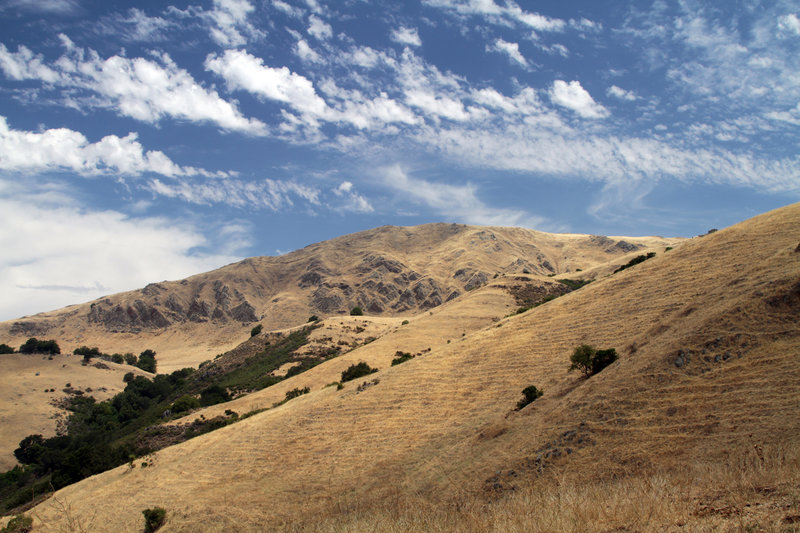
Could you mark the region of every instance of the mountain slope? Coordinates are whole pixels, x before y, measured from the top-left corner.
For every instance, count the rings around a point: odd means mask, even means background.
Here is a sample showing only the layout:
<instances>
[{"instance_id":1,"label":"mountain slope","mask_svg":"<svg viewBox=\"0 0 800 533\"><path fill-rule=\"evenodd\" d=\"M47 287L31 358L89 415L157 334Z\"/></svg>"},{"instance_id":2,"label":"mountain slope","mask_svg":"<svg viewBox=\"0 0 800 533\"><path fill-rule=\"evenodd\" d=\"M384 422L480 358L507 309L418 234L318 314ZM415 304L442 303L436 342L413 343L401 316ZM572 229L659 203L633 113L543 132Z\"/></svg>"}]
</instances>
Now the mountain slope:
<instances>
[{"instance_id":1,"label":"mountain slope","mask_svg":"<svg viewBox=\"0 0 800 533\"><path fill-rule=\"evenodd\" d=\"M415 495L431 501L457 502L505 492L517 483L558 472L560 476L594 480L672 468L687 461L714 463L733 461L743 448L795 442L800 434L800 406L795 399L800 386L800 322L800 254L795 231L800 225L800 206L794 205L685 243L671 251L515 317L511 317L373 376L380 382L359 392L354 384L320 389L243 421L159 452L154 468L118 468L57 492L57 501L69 503L74 517L95 520L109 530L140 528L141 509L157 505L167 508L171 530L261 530L265 524L312 521L364 505ZM587 381L567 371L571 351L581 343L617 348L621 360ZM534 383L546 394L521 412L512 411L522 389ZM39 520L52 525L62 519L51 501L36 508Z\"/></svg>"},{"instance_id":2,"label":"mountain slope","mask_svg":"<svg viewBox=\"0 0 800 533\"><path fill-rule=\"evenodd\" d=\"M57 338L68 351L80 345L99 346L104 352L139 352L149 347L159 353L159 370L167 372L199 363L236 346L257 322L269 330L291 327L305 322L310 315L327 316L346 314L356 305L369 315L408 316L437 306L486 283L495 274L526 272L536 274L567 273L602 265L642 248L670 246L681 239L639 238L612 238L586 235L550 234L526 229L481 227L447 224L431 224L415 227L383 227L318 243L280 257L255 257L179 281L153 283L139 290L122 293L62 309L0 324L0 339L16 347L30 337Z\"/></svg>"}]
</instances>

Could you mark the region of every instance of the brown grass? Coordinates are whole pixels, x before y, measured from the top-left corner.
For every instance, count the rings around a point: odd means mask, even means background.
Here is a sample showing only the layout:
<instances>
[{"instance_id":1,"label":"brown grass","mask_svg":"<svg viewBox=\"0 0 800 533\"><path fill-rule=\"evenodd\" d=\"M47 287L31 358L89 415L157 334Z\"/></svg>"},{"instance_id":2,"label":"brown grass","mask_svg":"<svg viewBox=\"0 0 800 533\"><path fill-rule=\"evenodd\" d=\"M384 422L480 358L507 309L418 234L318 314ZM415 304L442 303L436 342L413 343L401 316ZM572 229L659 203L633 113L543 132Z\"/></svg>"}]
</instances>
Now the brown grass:
<instances>
[{"instance_id":1,"label":"brown grass","mask_svg":"<svg viewBox=\"0 0 800 533\"><path fill-rule=\"evenodd\" d=\"M141 527L141 509L158 505L168 510L168 531L257 531L297 523L343 531L388 530L398 524L408 530L495 530L634 531L638 530L743 531L762 523L765 531L793 530L794 524L776 525L794 514L797 504L797 458L792 452L800 434L800 342L797 235L800 206L791 206L678 246L672 251L523 314L489 324L463 337L451 338L460 323L459 312L435 326L435 313L417 340L439 338L432 351L396 367L380 365L379 384L359 393L354 382L340 391L319 386L349 362L369 355L392 358L391 335L329 362L280 384L292 389L314 378L312 392L248 419L159 452L156 467L129 471L121 467L58 491L58 498L72 503L77 517L95 514L105 530L131 530ZM621 360L587 381L567 371L571 349L582 343L618 348ZM522 411L513 411L524 387L532 383L544 391L544 396ZM59 515L42 504L36 509L42 522L56 523ZM680 351L690 354L690 364L675 366ZM750 485L767 488L752 495L745 490ZM349 529L335 529L339 515L343 522ZM592 499L602 499L602 505L586 506Z\"/></svg>"}]
</instances>

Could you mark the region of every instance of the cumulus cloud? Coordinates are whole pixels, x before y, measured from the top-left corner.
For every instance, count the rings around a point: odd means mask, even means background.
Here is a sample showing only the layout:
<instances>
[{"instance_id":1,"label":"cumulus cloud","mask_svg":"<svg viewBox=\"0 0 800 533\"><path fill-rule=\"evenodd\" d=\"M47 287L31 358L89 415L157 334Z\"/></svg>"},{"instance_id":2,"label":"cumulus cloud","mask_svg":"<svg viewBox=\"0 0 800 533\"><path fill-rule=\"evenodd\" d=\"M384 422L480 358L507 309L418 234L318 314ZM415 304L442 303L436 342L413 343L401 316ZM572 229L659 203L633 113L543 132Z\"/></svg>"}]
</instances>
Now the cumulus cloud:
<instances>
[{"instance_id":1,"label":"cumulus cloud","mask_svg":"<svg viewBox=\"0 0 800 533\"><path fill-rule=\"evenodd\" d=\"M505 54L514 62L524 67L528 67L528 63L524 56L520 52L518 43L508 42L501 39L496 39L492 46L486 45L486 51L494 51Z\"/></svg>"},{"instance_id":2,"label":"cumulus cloud","mask_svg":"<svg viewBox=\"0 0 800 533\"><path fill-rule=\"evenodd\" d=\"M606 117L609 113L603 106L595 102L591 96L581 85L579 81L575 80L570 82L566 82L562 80L555 80L550 91L550 97L553 103L572 110L582 117L585 118L597 119Z\"/></svg>"},{"instance_id":3,"label":"cumulus cloud","mask_svg":"<svg viewBox=\"0 0 800 533\"><path fill-rule=\"evenodd\" d=\"M333 34L331 26L323 20L315 15L311 15L309 18L309 22L308 33L319 40L326 40L331 38Z\"/></svg>"},{"instance_id":4,"label":"cumulus cloud","mask_svg":"<svg viewBox=\"0 0 800 533\"><path fill-rule=\"evenodd\" d=\"M133 217L114 210L95 210L80 207L70 192L61 186L27 180L23 185L0 178L0 226L15 230L0 232L0 248L15 251L0 258L0 284L3 288L3 297L0 301L0 320L16 318L22 315L78 303L110 293L138 288L148 283L165 279L177 279L216 268L241 258L242 248L220 253L211 241L214 231L208 237L185 223L162 217ZM248 244L247 235L240 233L236 241L242 247ZM220 228L231 242L230 228Z\"/></svg>"},{"instance_id":5,"label":"cumulus cloud","mask_svg":"<svg viewBox=\"0 0 800 533\"><path fill-rule=\"evenodd\" d=\"M416 28L409 28L401 26L401 27L391 32L391 39L396 42L404 45L415 46L417 47L422 45L422 43Z\"/></svg>"},{"instance_id":6,"label":"cumulus cloud","mask_svg":"<svg viewBox=\"0 0 800 533\"><path fill-rule=\"evenodd\" d=\"M113 108L123 115L154 124L165 117L200 122L210 122L224 129L258 135L266 134L266 125L258 120L244 117L235 105L222 99L216 91L203 88L187 71L178 67L167 54L163 54L156 60L115 56L103 60L95 51L78 48L65 36L60 36L68 52L51 65L45 65L42 59L23 47L12 53L0 44L0 67L11 79L38 79L58 86L88 91L96 97L83 99L73 94L69 98L77 98L83 106L99 105Z\"/></svg>"},{"instance_id":7,"label":"cumulus cloud","mask_svg":"<svg viewBox=\"0 0 800 533\"><path fill-rule=\"evenodd\" d=\"M636 101L637 97L634 91L629 91L621 88L615 85L613 85L607 89L606 94L615 98L628 101Z\"/></svg>"},{"instance_id":8,"label":"cumulus cloud","mask_svg":"<svg viewBox=\"0 0 800 533\"><path fill-rule=\"evenodd\" d=\"M49 129L38 133L11 129L5 117L0 116L0 168L7 171L32 172L65 169L86 175L106 174L139 175L143 173L155 173L170 177L195 175L214 176L226 176L224 172L213 173L203 169L177 165L161 151L145 151L133 132L122 138L112 134L95 143L90 143L82 133L64 128Z\"/></svg>"},{"instance_id":9,"label":"cumulus cloud","mask_svg":"<svg viewBox=\"0 0 800 533\"><path fill-rule=\"evenodd\" d=\"M324 115L327 105L324 100L318 96L311 81L303 76L295 73L284 67L275 68L264 65L263 60L250 54L243 50L227 50L221 56L209 55L205 62L205 68L223 77L230 88L245 90L261 97L286 103L299 112L314 116Z\"/></svg>"},{"instance_id":10,"label":"cumulus cloud","mask_svg":"<svg viewBox=\"0 0 800 533\"><path fill-rule=\"evenodd\" d=\"M255 10L254 6L247 0L214 0L212 10L204 12L203 16L211 22L210 36L221 46L241 46L247 43L247 38L242 34L253 35L258 35L256 28L247 20L249 15Z\"/></svg>"},{"instance_id":11,"label":"cumulus cloud","mask_svg":"<svg viewBox=\"0 0 800 533\"><path fill-rule=\"evenodd\" d=\"M299 39L296 43L295 48L295 52L304 62L318 63L322 61L321 57L316 51L312 49L304 39Z\"/></svg>"},{"instance_id":12,"label":"cumulus cloud","mask_svg":"<svg viewBox=\"0 0 800 533\"><path fill-rule=\"evenodd\" d=\"M795 14L792 13L779 17L778 22L778 27L781 31L792 34L796 35L800 35L800 18Z\"/></svg>"}]
</instances>

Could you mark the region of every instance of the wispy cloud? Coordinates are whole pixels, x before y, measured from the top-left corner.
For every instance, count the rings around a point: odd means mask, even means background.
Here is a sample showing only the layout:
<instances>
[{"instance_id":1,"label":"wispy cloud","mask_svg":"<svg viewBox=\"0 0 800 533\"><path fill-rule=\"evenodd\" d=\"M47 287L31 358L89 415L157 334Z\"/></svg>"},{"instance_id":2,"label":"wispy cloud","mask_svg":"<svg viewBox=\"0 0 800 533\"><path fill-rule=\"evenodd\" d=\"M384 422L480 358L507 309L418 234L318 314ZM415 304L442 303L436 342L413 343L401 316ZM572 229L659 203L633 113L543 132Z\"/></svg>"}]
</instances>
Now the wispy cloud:
<instances>
[{"instance_id":1,"label":"wispy cloud","mask_svg":"<svg viewBox=\"0 0 800 533\"><path fill-rule=\"evenodd\" d=\"M483 225L540 227L546 222L544 218L520 210L491 207L479 198L477 188L471 184L457 185L438 183L412 177L400 166L394 165L383 170L383 184L411 202L423 205L435 211L439 217L443 217L448 220Z\"/></svg>"}]
</instances>

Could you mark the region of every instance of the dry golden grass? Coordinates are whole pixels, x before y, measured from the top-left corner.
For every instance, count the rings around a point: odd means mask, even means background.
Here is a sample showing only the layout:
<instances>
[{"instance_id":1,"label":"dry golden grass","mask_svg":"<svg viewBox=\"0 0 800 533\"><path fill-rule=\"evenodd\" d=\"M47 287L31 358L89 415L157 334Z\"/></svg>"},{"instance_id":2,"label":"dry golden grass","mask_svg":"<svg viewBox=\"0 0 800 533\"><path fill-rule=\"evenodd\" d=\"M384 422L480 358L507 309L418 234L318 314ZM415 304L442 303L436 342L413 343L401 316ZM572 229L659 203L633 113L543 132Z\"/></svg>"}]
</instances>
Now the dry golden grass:
<instances>
[{"instance_id":1,"label":"dry golden grass","mask_svg":"<svg viewBox=\"0 0 800 533\"><path fill-rule=\"evenodd\" d=\"M8 354L0 356L0 460L0 471L8 470L17 464L12 452L24 437L37 433L49 437L56 434L57 420L66 417L67 411L54 406L53 402L66 396L63 390L68 383L74 389L83 391L101 401L110 398L124 388L123 377L125 373L132 372L142 375L150 375L137 368L94 359L91 365L83 366L83 356L64 354L51 356L36 354ZM109 368L96 368L94 363L101 363Z\"/></svg>"},{"instance_id":2,"label":"dry golden grass","mask_svg":"<svg viewBox=\"0 0 800 533\"><path fill-rule=\"evenodd\" d=\"M724 508L759 502L743 489L762 472L769 504L790 506L763 519L765 531L793 528L779 525L797 506L797 456L791 453L800 435L800 342L797 234L800 210L797 204L681 245L667 253L518 316L495 323L484 314L482 327L455 339L463 312L421 317L415 327L443 328L432 351L396 367L380 365L379 383L358 393L354 382L340 390L318 386L360 357L392 358L395 333L280 384L291 389L313 378L313 392L240 422L159 452L154 468L115 469L59 491L56 496L71 505L77 518L95 515L103 531L140 529L142 509L158 505L168 510L167 531L256 531L298 523L333 531L388 530L482 530L649 531L668 530L711 531L746 530L762 517L751 509L726 518ZM582 343L618 348L621 360L588 381L567 372L571 350ZM544 396L520 412L512 411L523 388L531 383L544 390ZM59 525L59 514L45 503L34 509L40 524ZM681 349L690 354L690 364L675 366ZM600 497L604 505L591 510L581 503ZM700 493L688 492L697 479ZM759 468L749 449L764 463Z\"/></svg>"}]
</instances>

